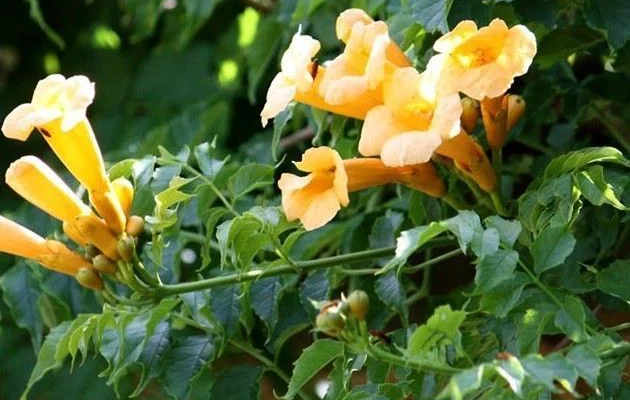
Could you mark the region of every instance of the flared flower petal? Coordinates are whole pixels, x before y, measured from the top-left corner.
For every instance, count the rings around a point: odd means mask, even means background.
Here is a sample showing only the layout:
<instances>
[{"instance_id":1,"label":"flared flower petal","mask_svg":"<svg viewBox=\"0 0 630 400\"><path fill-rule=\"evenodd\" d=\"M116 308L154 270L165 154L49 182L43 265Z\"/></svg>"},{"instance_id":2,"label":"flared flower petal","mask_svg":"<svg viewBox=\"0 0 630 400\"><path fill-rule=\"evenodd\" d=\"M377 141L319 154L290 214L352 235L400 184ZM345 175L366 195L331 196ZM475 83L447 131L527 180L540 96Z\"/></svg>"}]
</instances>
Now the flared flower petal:
<instances>
[{"instance_id":1,"label":"flared flower petal","mask_svg":"<svg viewBox=\"0 0 630 400\"><path fill-rule=\"evenodd\" d=\"M381 158L386 166L395 167L424 163L428 162L431 158L434 152L442 143L442 139L438 133L430 131L423 132L419 131L408 131L389 140L385 143L381 152Z\"/></svg>"}]
</instances>

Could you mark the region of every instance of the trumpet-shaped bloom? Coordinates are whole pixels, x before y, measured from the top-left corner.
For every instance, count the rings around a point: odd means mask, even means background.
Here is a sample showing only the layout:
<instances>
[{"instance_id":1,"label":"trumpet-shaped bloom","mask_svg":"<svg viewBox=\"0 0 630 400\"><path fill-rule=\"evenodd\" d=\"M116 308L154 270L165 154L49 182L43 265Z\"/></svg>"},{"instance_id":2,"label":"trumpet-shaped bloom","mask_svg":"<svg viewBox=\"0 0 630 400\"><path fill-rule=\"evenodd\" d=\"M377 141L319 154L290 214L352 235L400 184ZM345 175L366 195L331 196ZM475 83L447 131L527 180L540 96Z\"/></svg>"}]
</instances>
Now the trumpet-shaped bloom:
<instances>
[{"instance_id":1,"label":"trumpet-shaped bloom","mask_svg":"<svg viewBox=\"0 0 630 400\"><path fill-rule=\"evenodd\" d=\"M264 107L260 114L263 127L289 105L293 100L316 108L357 119L363 119L370 108L377 103L373 101L360 100L346 104L332 104L326 101L319 93L321 84L327 74L326 69L312 60L320 48L319 42L308 35L302 35L298 32L294 35L290 45L283 55L281 62L281 70L274 78L268 90Z\"/></svg>"},{"instance_id":2,"label":"trumpet-shaped bloom","mask_svg":"<svg viewBox=\"0 0 630 400\"><path fill-rule=\"evenodd\" d=\"M94 215L90 208L85 205L59 177L55 172L39 159L33 156L25 156L12 163L6 173L5 179L7 184L21 196L29 202L55 218L64 222L64 230L70 239L81 245L93 244L106 255L114 260L118 258L116 250L117 238L102 220Z\"/></svg>"},{"instance_id":3,"label":"trumpet-shaped bloom","mask_svg":"<svg viewBox=\"0 0 630 400\"><path fill-rule=\"evenodd\" d=\"M19 106L6 117L2 126L2 131L7 137L25 141L35 127L39 131L59 158L68 169L87 190L95 208L115 232L124 232L125 222L124 212L112 192L111 185L105 171L102 155L90 124L85 114L94 97L94 85L85 76L76 76L66 79L61 75L52 75L38 82L31 102Z\"/></svg>"},{"instance_id":4,"label":"trumpet-shaped bloom","mask_svg":"<svg viewBox=\"0 0 630 400\"><path fill-rule=\"evenodd\" d=\"M131 211L134 195L134 188L131 182L123 177L115 179L112 183L113 188L119 202L124 212L126 217L129 218Z\"/></svg>"},{"instance_id":5,"label":"trumpet-shaped bloom","mask_svg":"<svg viewBox=\"0 0 630 400\"><path fill-rule=\"evenodd\" d=\"M460 22L452 31L446 34L436 41L433 48L436 52L442 53L432 57L426 69L441 69L440 91L447 93L460 91L475 99L480 100L486 97L490 98L499 96L507 91L515 77L525 74L531 64L537 50L536 38L530 30L521 24L508 29L507 25L501 19L494 19L488 26L478 29L475 23L469 20Z\"/></svg>"},{"instance_id":6,"label":"trumpet-shaped bloom","mask_svg":"<svg viewBox=\"0 0 630 400\"><path fill-rule=\"evenodd\" d=\"M447 157L453 160L456 167L466 175L473 179L484 191L491 192L496 189L497 179L495 172L482 147L471 138L466 132L462 131L460 134L451 139L444 142L436 149L436 153Z\"/></svg>"},{"instance_id":7,"label":"trumpet-shaped bloom","mask_svg":"<svg viewBox=\"0 0 630 400\"><path fill-rule=\"evenodd\" d=\"M377 103L381 102L382 82L398 68L411 66L410 62L399 47L393 42L389 36L387 25L382 21L373 21L364 11L357 9L350 9L341 13L337 20L336 29L338 38L346 43L345 51L333 60L326 64L327 72L319 88L320 93L328 104L343 104L368 98Z\"/></svg>"},{"instance_id":8,"label":"trumpet-shaped bloom","mask_svg":"<svg viewBox=\"0 0 630 400\"><path fill-rule=\"evenodd\" d=\"M300 177L292 174L284 173L279 180L278 185L282 192L282 204L288 220L300 219L307 230L312 230L322 226L331 220L341 208L349 203L348 190L348 178L341 158L337 152L327 147L310 148L303 154L302 161L294 163L298 169L310 173L306 177Z\"/></svg>"},{"instance_id":9,"label":"trumpet-shaped bloom","mask_svg":"<svg viewBox=\"0 0 630 400\"><path fill-rule=\"evenodd\" d=\"M68 248L62 243L57 241L45 239L24 227L6 218L0 216L0 234L2 238L0 241L0 252L31 259L52 270L70 275L75 276L81 268L92 268L91 264L79 255Z\"/></svg>"},{"instance_id":10,"label":"trumpet-shaped bloom","mask_svg":"<svg viewBox=\"0 0 630 400\"><path fill-rule=\"evenodd\" d=\"M366 157L379 155L387 166L401 166L419 164L429 161L435 150L444 140L448 140L460 133L460 118L462 108L458 94L439 95L436 90L438 75L429 70L419 74L413 67L398 69L384 86L384 105L374 107L367 114L362 130L359 145L359 152Z\"/></svg>"},{"instance_id":11,"label":"trumpet-shaped bloom","mask_svg":"<svg viewBox=\"0 0 630 400\"><path fill-rule=\"evenodd\" d=\"M278 185L282 192L282 204L288 220L300 219L307 230L315 229L324 225L332 219L340 209L349 203L348 193L390 183L400 183L438 198L446 193L445 185L430 163L394 168L387 167L379 158L363 158L342 160L336 151L328 147L310 148L305 152L301 162L295 163L298 169L311 174L301 177L286 173L282 175Z\"/></svg>"}]
</instances>

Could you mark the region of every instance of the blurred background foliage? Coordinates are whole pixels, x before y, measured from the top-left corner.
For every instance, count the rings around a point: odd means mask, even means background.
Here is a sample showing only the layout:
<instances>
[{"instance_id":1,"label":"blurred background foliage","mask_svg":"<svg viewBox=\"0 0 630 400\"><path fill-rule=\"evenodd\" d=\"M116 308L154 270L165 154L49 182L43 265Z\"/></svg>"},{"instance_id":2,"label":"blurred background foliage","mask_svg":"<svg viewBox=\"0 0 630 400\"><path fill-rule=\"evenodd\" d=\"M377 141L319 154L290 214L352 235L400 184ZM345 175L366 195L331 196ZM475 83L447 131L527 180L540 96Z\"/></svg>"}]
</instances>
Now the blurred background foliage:
<instances>
[{"instance_id":1,"label":"blurred background foliage","mask_svg":"<svg viewBox=\"0 0 630 400\"><path fill-rule=\"evenodd\" d=\"M322 41L322 59L331 59L341 46L334 35L334 21L339 12L351 6L363 8L374 16L388 21L392 37L405 48L420 70L432 54L431 45L437 36L463 19L473 19L481 25L501 16L509 25L524 23L537 34L540 51L530 72L516 82L512 90L525 96L529 109L505 150L510 176L504 186L506 192L521 190L555 154L589 145L614 145L628 153L630 114L627 90L630 85L630 18L623 0L338 0L121 0L115 1L71 0L56 2L46 0L4 1L0 21L0 118L18 104L29 100L37 81L50 73L85 74L96 83L97 96L88 113L108 162L155 153L159 144L174 152L183 146L216 140L218 150L244 162L272 163L272 128L263 131L258 117L266 88L277 69L279 56L298 27ZM0 285L5 301L30 309L30 320L14 321L6 304L0 304L0 399L16 399L24 388L43 334L51 327L81 312L98 312L99 307L92 295L77 289L69 279L23 268L23 275L10 277L11 286ZM114 391L96 376L105 368L105 361L95 357L76 370L51 374L36 386L31 397L41 399L73 398L112 399ZM320 113L298 107L285 130L288 134L309 126L317 143L332 143L344 155L356 155L356 125L334 123L329 127ZM25 209L10 190L0 182L0 212L28 221L28 226L45 235L54 230L48 219L31 208ZM44 141L39 138L23 143L3 139L0 149L0 172L11 162L23 154L40 154L54 165L58 161L47 154ZM0 273L6 271L15 260L0 255ZM310 141L306 140L293 147L296 156Z\"/></svg>"}]
</instances>

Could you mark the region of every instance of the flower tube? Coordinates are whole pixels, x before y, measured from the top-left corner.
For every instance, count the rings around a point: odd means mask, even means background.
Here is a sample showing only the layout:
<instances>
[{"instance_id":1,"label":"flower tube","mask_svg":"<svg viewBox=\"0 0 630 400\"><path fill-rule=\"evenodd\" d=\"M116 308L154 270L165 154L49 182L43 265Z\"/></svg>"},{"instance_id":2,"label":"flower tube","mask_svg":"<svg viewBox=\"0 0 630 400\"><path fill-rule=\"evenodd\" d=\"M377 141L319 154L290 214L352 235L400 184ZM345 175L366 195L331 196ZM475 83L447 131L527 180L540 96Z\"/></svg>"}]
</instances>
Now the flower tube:
<instances>
[{"instance_id":1,"label":"flower tube","mask_svg":"<svg viewBox=\"0 0 630 400\"><path fill-rule=\"evenodd\" d=\"M94 85L84 76L74 76L68 79L61 75L52 75L38 82L31 102L19 105L4 120L2 130L6 137L24 141L28 138L35 127L39 131L59 158L68 169L87 190L93 206L115 233L124 232L125 218L123 210L114 193L110 182L106 174L101 153L90 124L85 114L94 97Z\"/></svg>"},{"instance_id":2,"label":"flower tube","mask_svg":"<svg viewBox=\"0 0 630 400\"><path fill-rule=\"evenodd\" d=\"M5 180L7 184L23 198L53 217L64 222L64 230L70 239L83 246L92 244L113 260L117 259L118 255L115 249L117 241L116 237L103 220L95 216L89 207L84 204L80 200L55 172L39 159L33 156L25 156L12 163L6 173Z\"/></svg>"},{"instance_id":3,"label":"flower tube","mask_svg":"<svg viewBox=\"0 0 630 400\"><path fill-rule=\"evenodd\" d=\"M391 183L400 183L435 197L442 197L446 192L445 185L431 164L424 164L394 168L387 167L381 160L373 158L359 158L343 160L336 151L328 147L309 148L304 154L301 162L295 162L297 169L310 174L302 177L287 173L282 174L278 184L282 192L282 205L288 220L300 219L306 229L311 230L321 227L334 218L338 211L349 204L349 193Z\"/></svg>"},{"instance_id":4,"label":"flower tube","mask_svg":"<svg viewBox=\"0 0 630 400\"><path fill-rule=\"evenodd\" d=\"M0 252L9 254L33 260L47 268L55 271L74 276L78 273L81 268L92 268L91 264L79 255L68 248L62 243L54 240L45 239L26 228L6 218L0 216L0 231L2 238L0 241Z\"/></svg>"}]
</instances>

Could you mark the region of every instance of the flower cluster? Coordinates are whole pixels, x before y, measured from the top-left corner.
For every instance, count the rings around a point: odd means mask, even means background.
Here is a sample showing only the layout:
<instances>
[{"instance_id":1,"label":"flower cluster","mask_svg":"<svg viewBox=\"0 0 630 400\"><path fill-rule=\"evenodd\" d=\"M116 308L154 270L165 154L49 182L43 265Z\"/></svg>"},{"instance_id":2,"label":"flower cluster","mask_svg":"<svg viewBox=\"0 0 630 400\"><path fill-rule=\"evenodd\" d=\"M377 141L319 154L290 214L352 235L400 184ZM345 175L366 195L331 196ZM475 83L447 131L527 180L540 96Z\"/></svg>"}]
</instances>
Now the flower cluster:
<instances>
[{"instance_id":1,"label":"flower cluster","mask_svg":"<svg viewBox=\"0 0 630 400\"><path fill-rule=\"evenodd\" d=\"M29 137L33 130L37 130L69 171L86 189L93 209L84 203L49 166L35 156L25 156L13 162L6 173L5 181L12 189L29 202L63 223L63 230L68 238L80 246L91 249L89 257L80 255L61 242L44 238L8 219L0 216L0 229L3 239L0 243L0 251L34 260L47 268L74 276L84 286L99 290L104 286L98 272L114 273L114 264L120 257L118 249L119 240L128 234L138 235L142 219L130 216L134 192L133 184L123 177L111 182L106 173L103 158L91 126L86 116L86 109L94 99L94 85L85 76L75 76L67 79L61 75L52 75L38 82L31 102L17 106L4 120L2 131L6 137L23 141Z\"/></svg>"},{"instance_id":2,"label":"flower cluster","mask_svg":"<svg viewBox=\"0 0 630 400\"><path fill-rule=\"evenodd\" d=\"M510 129L523 113L524 103L520 97L506 94L514 79L527 71L536 52L536 38L526 27L519 25L509 28L499 18L479 30L473 21L463 21L434 43L435 53L422 73L418 72L389 35L387 25L381 21L375 21L359 8L341 12L336 23L336 35L346 45L343 53L320 66L314 59L320 48L320 43L309 35L295 34L281 61L281 69L269 87L266 103L261 113L263 126L294 101L323 110L364 121L358 148L364 158L343 161L333 149L324 148L307 150L297 168L310 173L306 178L284 173L279 183L283 196L283 205L288 219L301 219L306 229L314 229L330 221L341 207L349 203L347 192L392 182L402 183L437 197L445 195L444 185L431 165L432 159L449 163L487 192L496 191L497 177L482 147L470 136L481 111L490 146L495 150L503 145ZM468 96L460 101L460 92Z\"/></svg>"}]
</instances>

